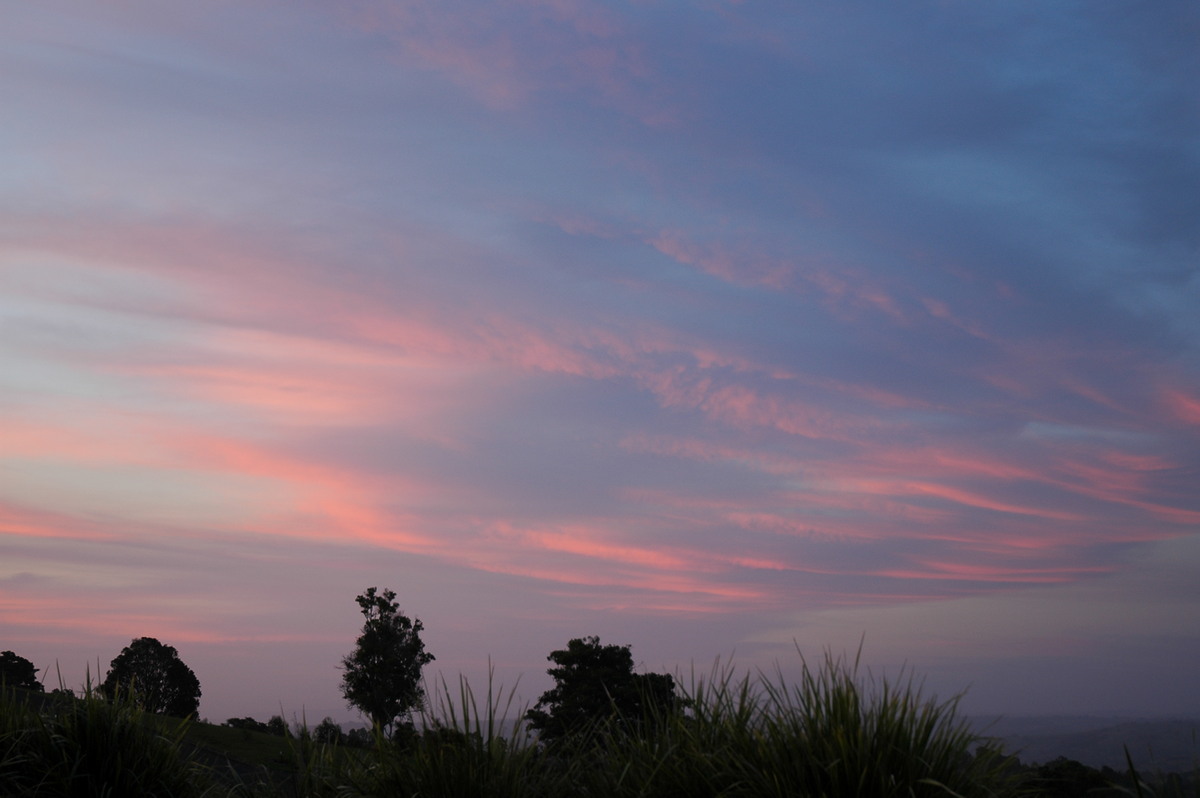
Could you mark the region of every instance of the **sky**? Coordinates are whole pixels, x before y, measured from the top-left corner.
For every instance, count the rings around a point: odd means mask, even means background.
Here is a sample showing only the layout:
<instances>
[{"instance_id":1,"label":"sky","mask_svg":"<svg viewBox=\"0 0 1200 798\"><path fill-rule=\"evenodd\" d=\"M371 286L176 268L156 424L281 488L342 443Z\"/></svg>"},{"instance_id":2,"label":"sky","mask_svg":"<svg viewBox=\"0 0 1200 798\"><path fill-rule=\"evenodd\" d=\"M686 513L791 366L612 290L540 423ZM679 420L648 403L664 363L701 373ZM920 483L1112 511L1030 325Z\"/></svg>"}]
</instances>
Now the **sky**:
<instances>
[{"instance_id":1,"label":"sky","mask_svg":"<svg viewBox=\"0 0 1200 798\"><path fill-rule=\"evenodd\" d=\"M788 674L828 652L856 654L874 676L909 673L968 713L1200 715L1200 142L1200 7L1193 3L1013 2L810 3L512 1L4 2L0 27L0 646L35 662L48 686L78 687L138 636L172 644L202 682L201 716L358 720L341 698L339 665L362 626L355 596L371 586L393 589L404 612L423 621L431 681L512 690L527 704L550 686L546 656L577 636L630 646L639 670L703 675L717 663Z\"/></svg>"}]
</instances>

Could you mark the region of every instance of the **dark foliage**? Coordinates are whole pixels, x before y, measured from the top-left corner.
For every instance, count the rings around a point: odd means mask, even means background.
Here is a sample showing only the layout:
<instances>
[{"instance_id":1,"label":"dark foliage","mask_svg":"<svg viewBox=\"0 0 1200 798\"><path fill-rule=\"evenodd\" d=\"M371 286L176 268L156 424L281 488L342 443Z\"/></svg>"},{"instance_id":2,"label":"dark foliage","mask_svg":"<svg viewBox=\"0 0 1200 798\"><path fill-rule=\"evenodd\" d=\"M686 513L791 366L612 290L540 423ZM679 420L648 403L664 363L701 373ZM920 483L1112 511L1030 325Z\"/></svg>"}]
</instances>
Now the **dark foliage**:
<instances>
[{"instance_id":1,"label":"dark foliage","mask_svg":"<svg viewBox=\"0 0 1200 798\"><path fill-rule=\"evenodd\" d=\"M290 733L287 723L281 715L274 715L264 724L266 732L276 736L287 737Z\"/></svg>"},{"instance_id":2,"label":"dark foliage","mask_svg":"<svg viewBox=\"0 0 1200 798\"><path fill-rule=\"evenodd\" d=\"M126 693L112 700L100 696L87 689L81 698L49 698L41 701L18 698L13 691L0 691L0 796L107 798L150 798L157 795L196 798L210 794L208 774L183 752L182 741L190 722L182 720L172 728L161 718L149 718Z\"/></svg>"},{"instance_id":3,"label":"dark foliage","mask_svg":"<svg viewBox=\"0 0 1200 798\"><path fill-rule=\"evenodd\" d=\"M1111 784L1102 773L1079 762L1065 757L1060 757L1037 768L1034 784L1046 794L1071 798L1082 798L1096 795L1099 790L1101 794L1118 795L1117 791L1107 791Z\"/></svg>"},{"instance_id":4,"label":"dark foliage","mask_svg":"<svg viewBox=\"0 0 1200 798\"><path fill-rule=\"evenodd\" d=\"M44 692L44 687L37 678L37 671L32 662L10 651L0 652L0 684L9 687L13 687L31 690L38 692Z\"/></svg>"},{"instance_id":5,"label":"dark foliage","mask_svg":"<svg viewBox=\"0 0 1200 798\"><path fill-rule=\"evenodd\" d=\"M264 722L258 721L252 717L247 716L242 718L229 718L223 725L232 728L255 732L282 736L286 736L286 725L279 716L272 717L271 722ZM278 723L272 723L278 719Z\"/></svg>"},{"instance_id":6,"label":"dark foliage","mask_svg":"<svg viewBox=\"0 0 1200 798\"><path fill-rule=\"evenodd\" d=\"M110 670L101 686L103 693L111 698L122 692L131 693L141 708L151 712L183 718L196 716L201 694L200 683L193 671L180 659L174 647L163 644L154 638L142 637L132 641L110 664Z\"/></svg>"},{"instance_id":7,"label":"dark foliage","mask_svg":"<svg viewBox=\"0 0 1200 798\"><path fill-rule=\"evenodd\" d=\"M370 748L374 743L374 737L370 729L362 728L353 728L347 732L344 740L344 744L351 747L360 748Z\"/></svg>"},{"instance_id":8,"label":"dark foliage","mask_svg":"<svg viewBox=\"0 0 1200 798\"><path fill-rule=\"evenodd\" d=\"M330 717L326 717L317 725L313 731L313 738L316 743L330 745L340 744L344 741L345 735L341 727Z\"/></svg>"},{"instance_id":9,"label":"dark foliage","mask_svg":"<svg viewBox=\"0 0 1200 798\"><path fill-rule=\"evenodd\" d=\"M406 718L423 705L424 695L421 679L422 668L435 657L426 651L420 636L423 626L419 619L411 619L399 611L394 592L389 589L379 593L374 586L356 598L365 619L361 635L357 638L355 650L343 659L342 692L348 703L362 712L378 727L386 733L391 733L399 720Z\"/></svg>"},{"instance_id":10,"label":"dark foliage","mask_svg":"<svg viewBox=\"0 0 1200 798\"><path fill-rule=\"evenodd\" d=\"M602 645L596 636L570 640L566 649L553 651L547 658L557 666L546 671L555 679L556 686L542 694L535 706L526 713L527 720L543 742L552 743L606 719L612 719L630 728L639 727L656 718L665 718L681 707L672 675L659 673L636 674L629 646Z\"/></svg>"},{"instance_id":11,"label":"dark foliage","mask_svg":"<svg viewBox=\"0 0 1200 798\"><path fill-rule=\"evenodd\" d=\"M1022 794L1037 798L1116 798L1133 794L1137 794L1129 774L1121 773L1107 767L1098 770L1075 760L1061 756L1043 764L1020 766L1020 779Z\"/></svg>"}]
</instances>

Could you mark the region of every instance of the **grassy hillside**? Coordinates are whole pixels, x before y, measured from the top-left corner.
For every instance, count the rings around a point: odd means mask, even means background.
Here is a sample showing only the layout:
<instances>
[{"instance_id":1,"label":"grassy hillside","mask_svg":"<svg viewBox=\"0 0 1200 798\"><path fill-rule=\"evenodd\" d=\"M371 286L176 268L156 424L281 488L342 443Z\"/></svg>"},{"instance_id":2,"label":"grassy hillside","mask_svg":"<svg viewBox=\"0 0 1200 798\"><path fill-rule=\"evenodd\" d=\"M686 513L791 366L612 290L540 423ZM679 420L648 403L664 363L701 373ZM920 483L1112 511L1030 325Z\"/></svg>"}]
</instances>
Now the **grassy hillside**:
<instances>
[{"instance_id":1,"label":"grassy hillside","mask_svg":"<svg viewBox=\"0 0 1200 798\"><path fill-rule=\"evenodd\" d=\"M184 739L186 743L202 750L221 755L238 763L246 765L273 768L285 767L291 760L292 742L282 736L195 721L189 726Z\"/></svg>"},{"instance_id":2,"label":"grassy hillside","mask_svg":"<svg viewBox=\"0 0 1200 798\"><path fill-rule=\"evenodd\" d=\"M787 796L971 796L1066 795L1080 783L1095 784L1100 775L1062 766L1017 772L956 714L956 703L925 700L911 681L898 684L861 678L854 663L828 658L793 684L762 676L738 678L718 670L683 687L687 709L631 723L619 717L592 725L546 751L527 743L522 725L508 726L499 721L509 706L489 693L479 704L464 680L455 696L443 683L421 725L433 730L400 746L382 741L370 749L315 745L309 737L283 737L257 731L146 715L127 699L112 701L89 695L79 700L0 691L0 796L175 796L197 798L302 796L351 798L375 795L437 796L672 798ZM1187 735L1184 725L1128 724L1084 731L1082 739L1102 748L1137 740L1155 746ZM1188 785L1156 795L1194 795ZM1058 748L1046 760L1070 756L1073 750Z\"/></svg>"},{"instance_id":3,"label":"grassy hillside","mask_svg":"<svg viewBox=\"0 0 1200 798\"><path fill-rule=\"evenodd\" d=\"M402 747L381 741L373 750L314 745L309 738L283 738L251 731L146 716L128 699L110 701L91 695L35 707L35 701L0 699L0 795L223 796L442 796L635 796L742 797L806 795L943 796L949 791L964 797L1007 795L1011 791L994 756L976 756L977 739L955 714L955 703L925 700L911 682L898 685L861 678L855 663L829 657L813 669L805 665L799 682L715 672L683 689L687 709L653 717L600 719L545 751L528 743L519 725L506 737L492 736L509 705L490 691L479 704L464 680L455 695L443 682L420 726L431 730Z\"/></svg>"}]
</instances>

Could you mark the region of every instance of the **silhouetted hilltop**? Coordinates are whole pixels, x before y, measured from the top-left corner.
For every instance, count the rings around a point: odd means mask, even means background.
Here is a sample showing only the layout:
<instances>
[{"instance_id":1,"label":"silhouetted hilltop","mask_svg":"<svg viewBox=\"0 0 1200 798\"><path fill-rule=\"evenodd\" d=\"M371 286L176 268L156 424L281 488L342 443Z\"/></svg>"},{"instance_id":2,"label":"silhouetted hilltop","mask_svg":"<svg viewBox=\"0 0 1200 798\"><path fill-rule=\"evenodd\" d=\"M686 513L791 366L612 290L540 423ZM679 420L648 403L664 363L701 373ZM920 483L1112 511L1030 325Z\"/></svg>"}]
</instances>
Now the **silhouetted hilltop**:
<instances>
[{"instance_id":1,"label":"silhouetted hilltop","mask_svg":"<svg viewBox=\"0 0 1200 798\"><path fill-rule=\"evenodd\" d=\"M1009 752L1017 754L1023 764L1045 763L1062 756L1095 768L1107 766L1120 771L1126 770L1125 746L1138 770L1188 773L1200 768L1200 719L1162 719L1074 716L1038 716L1034 717L974 717L970 719L979 733L1001 739Z\"/></svg>"}]
</instances>

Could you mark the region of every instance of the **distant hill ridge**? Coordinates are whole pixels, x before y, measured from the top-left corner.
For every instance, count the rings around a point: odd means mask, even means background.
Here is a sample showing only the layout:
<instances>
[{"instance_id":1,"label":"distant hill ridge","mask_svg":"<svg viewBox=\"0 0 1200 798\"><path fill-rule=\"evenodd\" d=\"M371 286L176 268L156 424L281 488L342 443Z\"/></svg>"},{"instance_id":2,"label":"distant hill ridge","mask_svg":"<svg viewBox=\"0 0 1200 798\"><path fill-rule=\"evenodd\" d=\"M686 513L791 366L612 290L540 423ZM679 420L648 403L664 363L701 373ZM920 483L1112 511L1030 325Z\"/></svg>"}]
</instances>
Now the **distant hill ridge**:
<instances>
[{"instance_id":1,"label":"distant hill ridge","mask_svg":"<svg viewBox=\"0 0 1200 798\"><path fill-rule=\"evenodd\" d=\"M1139 771L1189 773L1200 770L1200 718L1148 718L1069 716L1038 716L1016 717L976 716L968 719L978 733L1002 740L1007 751L1017 754L1023 764L1043 764L1062 756L1095 768L1107 766L1120 771L1127 769L1125 746Z\"/></svg>"}]
</instances>

